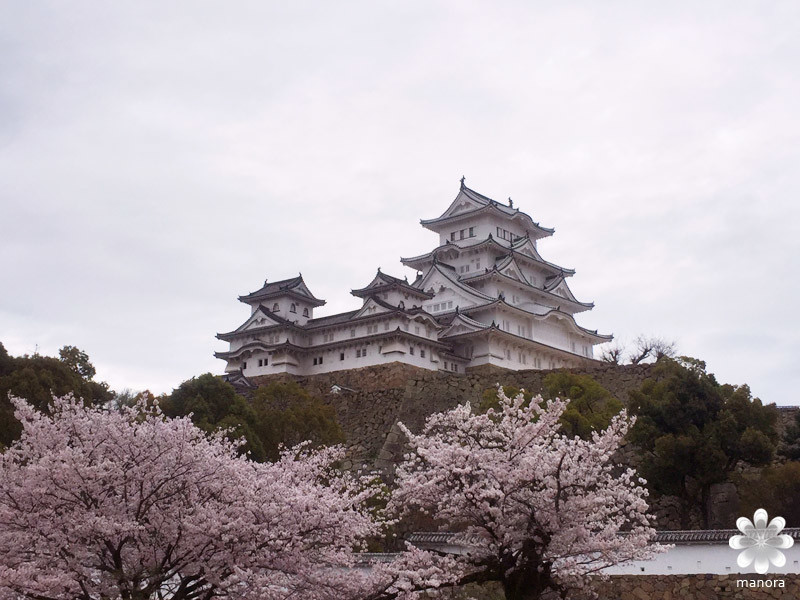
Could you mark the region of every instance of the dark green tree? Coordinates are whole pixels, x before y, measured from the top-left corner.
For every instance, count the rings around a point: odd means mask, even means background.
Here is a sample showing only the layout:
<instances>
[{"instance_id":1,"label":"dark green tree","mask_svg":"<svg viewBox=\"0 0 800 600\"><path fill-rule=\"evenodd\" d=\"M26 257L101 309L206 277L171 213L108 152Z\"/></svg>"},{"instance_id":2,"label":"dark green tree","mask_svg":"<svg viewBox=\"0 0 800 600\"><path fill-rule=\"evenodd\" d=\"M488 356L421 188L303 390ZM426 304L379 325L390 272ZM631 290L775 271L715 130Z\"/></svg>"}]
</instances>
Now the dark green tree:
<instances>
[{"instance_id":1,"label":"dark green tree","mask_svg":"<svg viewBox=\"0 0 800 600\"><path fill-rule=\"evenodd\" d=\"M251 400L257 419L257 431L269 460L277 460L281 445L290 447L306 441L311 442L312 446L337 444L345 441L345 436L337 420L334 408L320 401L295 382L273 382L254 391Z\"/></svg>"},{"instance_id":2,"label":"dark green tree","mask_svg":"<svg viewBox=\"0 0 800 600\"><path fill-rule=\"evenodd\" d=\"M10 357L4 347L0 352L0 445L7 447L19 436L21 429L19 422L13 417L14 410L9 400L9 395L23 398L40 410L47 411L53 396L63 396L70 393L90 404L101 404L110 400L112 396L106 383L87 380L60 359L36 354L32 356Z\"/></svg>"},{"instance_id":3,"label":"dark green tree","mask_svg":"<svg viewBox=\"0 0 800 600\"><path fill-rule=\"evenodd\" d=\"M96 370L90 361L87 353L74 346L66 345L59 350L59 359L63 362L75 372L84 379L88 381L92 380L96 374Z\"/></svg>"},{"instance_id":4,"label":"dark green tree","mask_svg":"<svg viewBox=\"0 0 800 600\"><path fill-rule=\"evenodd\" d=\"M782 516L790 527L800 526L800 461L789 461L783 464L770 466L762 470L758 476L745 475L735 478L740 497L740 513L744 515L750 515L759 508L765 508L770 516Z\"/></svg>"},{"instance_id":5,"label":"dark green tree","mask_svg":"<svg viewBox=\"0 0 800 600\"><path fill-rule=\"evenodd\" d=\"M161 407L165 415L170 417L187 416L191 415L192 422L201 429L210 433L222 429L230 430L229 438L244 438L245 443L242 447L242 452L248 452L253 460L261 461L265 459L264 449L256 430L256 416L252 408L245 398L237 394L233 386L211 373L207 373L183 382L169 395L161 399Z\"/></svg>"},{"instance_id":6,"label":"dark green tree","mask_svg":"<svg viewBox=\"0 0 800 600\"><path fill-rule=\"evenodd\" d=\"M4 376L9 373L13 370L13 360L2 343L0 341L0 377Z\"/></svg>"},{"instance_id":7,"label":"dark green tree","mask_svg":"<svg viewBox=\"0 0 800 600\"><path fill-rule=\"evenodd\" d=\"M782 443L779 447L779 453L783 456L791 460L800 460L800 410L794 415L794 421L787 426L782 439Z\"/></svg>"},{"instance_id":8,"label":"dark green tree","mask_svg":"<svg viewBox=\"0 0 800 600\"><path fill-rule=\"evenodd\" d=\"M571 400L561 418L561 425L567 435L588 439L594 431L606 429L612 418L622 410L623 406L609 391L588 375L582 375L566 372L553 372L544 377L542 395L544 400L558 398ZM480 408L484 412L490 408L498 408L497 388L490 388L484 391ZM505 394L510 397L516 396L521 390L512 386L503 386ZM526 400L530 401L533 396L532 392L526 390L523 394Z\"/></svg>"},{"instance_id":9,"label":"dark green tree","mask_svg":"<svg viewBox=\"0 0 800 600\"><path fill-rule=\"evenodd\" d=\"M547 375L543 381L545 390L543 396L547 398L568 398L570 401L565 412L561 418L562 427L567 435L589 439L594 431L604 430L610 423L612 418L623 409L622 403L614 397L609 391L588 375L582 375L565 372L555 372Z\"/></svg>"},{"instance_id":10,"label":"dark green tree","mask_svg":"<svg viewBox=\"0 0 800 600\"><path fill-rule=\"evenodd\" d=\"M705 362L688 358L676 360L663 358L654 369L653 377L645 382L640 390L631 393L630 411L639 419L630 434L630 439L642 449L643 455L640 472L648 481L649 488L657 494L678 496L683 505L682 526L688 527L691 510L698 510L704 526L708 527L710 491L714 484L728 481L731 473L741 462L756 466L768 464L774 455L777 439L776 425L778 414L774 405L764 406L759 399L753 398L747 386L720 385L712 374L706 373Z\"/></svg>"}]
</instances>

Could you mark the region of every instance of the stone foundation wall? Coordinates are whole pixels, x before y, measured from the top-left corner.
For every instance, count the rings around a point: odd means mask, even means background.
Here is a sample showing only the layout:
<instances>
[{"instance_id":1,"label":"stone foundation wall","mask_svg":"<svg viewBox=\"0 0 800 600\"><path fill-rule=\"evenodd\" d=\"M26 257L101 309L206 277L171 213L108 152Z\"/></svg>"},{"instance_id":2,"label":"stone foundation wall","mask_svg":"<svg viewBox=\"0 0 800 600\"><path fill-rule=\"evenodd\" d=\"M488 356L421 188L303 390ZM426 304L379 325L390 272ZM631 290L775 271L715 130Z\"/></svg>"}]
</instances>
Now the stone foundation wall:
<instances>
[{"instance_id":1,"label":"stone foundation wall","mask_svg":"<svg viewBox=\"0 0 800 600\"><path fill-rule=\"evenodd\" d=\"M793 574L782 576L761 576L753 575L666 575L644 576L613 576L608 581L595 583L594 588L598 593L600 600L715 600L720 599L765 600L769 599L788 600L795 600L800 597L800 575ZM765 581L771 578L773 584L778 580L782 580L786 587L771 587L747 588L737 587L737 580L744 579Z\"/></svg>"},{"instance_id":2,"label":"stone foundation wall","mask_svg":"<svg viewBox=\"0 0 800 600\"><path fill-rule=\"evenodd\" d=\"M476 404L480 402L484 391L499 384L521 388L537 393L542 391L544 378L552 371L546 370L513 371L490 366L478 367L462 374L426 370L401 363L387 364L310 376L295 376L284 374L253 378L253 382L261 385L274 381L295 381L334 407L347 439L351 461L348 467L377 467L389 473L403 454L404 436L397 425L400 421L414 431L420 430L427 416L435 412L444 411L466 401ZM651 372L652 365L617 366L602 364L582 369L566 369L570 372L590 375L624 403L628 401L628 391L639 388ZM330 390L334 384L351 390L331 395Z\"/></svg>"}]
</instances>

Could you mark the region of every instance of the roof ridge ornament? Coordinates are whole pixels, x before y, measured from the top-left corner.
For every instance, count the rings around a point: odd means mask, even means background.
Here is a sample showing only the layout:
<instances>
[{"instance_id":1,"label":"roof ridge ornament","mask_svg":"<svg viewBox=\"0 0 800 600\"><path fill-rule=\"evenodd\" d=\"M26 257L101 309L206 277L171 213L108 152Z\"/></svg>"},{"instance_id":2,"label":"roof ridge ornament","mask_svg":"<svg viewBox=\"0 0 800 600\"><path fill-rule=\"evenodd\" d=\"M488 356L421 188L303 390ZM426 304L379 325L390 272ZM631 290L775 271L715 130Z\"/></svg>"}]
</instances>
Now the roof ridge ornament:
<instances>
[{"instance_id":1,"label":"roof ridge ornament","mask_svg":"<svg viewBox=\"0 0 800 600\"><path fill-rule=\"evenodd\" d=\"M513 201L511 197L509 195L508 200L508 204L510 208L514 208L513 203Z\"/></svg>"},{"instance_id":2,"label":"roof ridge ornament","mask_svg":"<svg viewBox=\"0 0 800 600\"><path fill-rule=\"evenodd\" d=\"M462 175L461 179L460 180L460 185L461 189L464 189L466 187L465 182L465 176Z\"/></svg>"}]
</instances>

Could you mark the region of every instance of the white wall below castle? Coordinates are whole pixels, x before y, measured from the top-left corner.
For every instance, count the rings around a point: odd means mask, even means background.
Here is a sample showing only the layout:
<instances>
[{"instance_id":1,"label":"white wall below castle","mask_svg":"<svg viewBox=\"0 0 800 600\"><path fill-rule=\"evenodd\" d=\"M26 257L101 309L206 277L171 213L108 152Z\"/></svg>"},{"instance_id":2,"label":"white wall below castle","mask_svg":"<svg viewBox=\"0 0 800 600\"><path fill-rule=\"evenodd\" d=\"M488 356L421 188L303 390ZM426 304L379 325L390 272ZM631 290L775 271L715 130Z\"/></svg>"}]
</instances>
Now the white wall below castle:
<instances>
[{"instance_id":1,"label":"white wall below castle","mask_svg":"<svg viewBox=\"0 0 800 600\"><path fill-rule=\"evenodd\" d=\"M437 350L426 344L396 344L386 343L382 353L378 350L378 344L373 342L368 345L349 347L345 349L327 349L298 358L298 367L287 367L283 365L273 365L271 356L265 354L252 356L247 359L247 368L243 371L245 376L251 377L286 372L299 375L311 375L341 370L399 362L431 370L438 370L442 364ZM267 358L267 365L258 366L258 360ZM366 350L366 355L357 356L358 352ZM414 347L414 355L410 354L410 347ZM344 361L339 357L344 352ZM319 362L314 364L315 357Z\"/></svg>"},{"instance_id":2,"label":"white wall below castle","mask_svg":"<svg viewBox=\"0 0 800 600\"><path fill-rule=\"evenodd\" d=\"M697 574L753 574L753 577L764 577L756 575L752 565L745 570L737 566L737 558L739 551L731 549L727 543L691 544L680 544L648 561L637 561L625 566L616 566L603 571L611 575L674 575ZM792 548L782 551L786 558L786 564L780 568L770 565L769 574L800 573L800 545L795 544Z\"/></svg>"}]
</instances>

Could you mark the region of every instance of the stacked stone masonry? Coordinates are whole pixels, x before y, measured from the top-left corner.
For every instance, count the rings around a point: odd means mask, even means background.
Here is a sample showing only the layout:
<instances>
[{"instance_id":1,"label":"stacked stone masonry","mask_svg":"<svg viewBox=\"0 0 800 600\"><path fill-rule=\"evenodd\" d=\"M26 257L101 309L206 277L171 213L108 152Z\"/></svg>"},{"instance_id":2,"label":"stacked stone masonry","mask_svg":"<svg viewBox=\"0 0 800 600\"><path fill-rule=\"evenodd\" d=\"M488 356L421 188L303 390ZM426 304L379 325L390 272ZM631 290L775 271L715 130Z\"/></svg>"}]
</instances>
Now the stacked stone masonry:
<instances>
[{"instance_id":1,"label":"stacked stone masonry","mask_svg":"<svg viewBox=\"0 0 800 600\"><path fill-rule=\"evenodd\" d=\"M489 366L473 368L465 374L429 371L400 363L390 364L309 376L275 375L253 378L253 383L261 385L274 381L295 381L334 407L339 421L346 435L351 463L347 466L355 468L377 468L389 473L403 454L404 436L397 425L401 421L413 431L419 431L428 415L450 409L463 402L480 403L484 391L499 384L521 388L537 393L543 391L543 380L552 370L527 370L515 371ZM639 388L652 371L652 364L621 366L600 364L593 366L565 370L569 372L589 375L623 402L627 402L629 391ZM336 395L330 392L334 385L344 389Z\"/></svg>"},{"instance_id":2,"label":"stacked stone masonry","mask_svg":"<svg viewBox=\"0 0 800 600\"><path fill-rule=\"evenodd\" d=\"M595 583L594 588L598 593L599 600L722 600L728 599L755 600L795 600L800 598L800 575L770 576L754 575L671 575L649 576L612 576L607 581ZM741 579L748 581L764 581L771 580L772 587L747 588L736 582ZM778 580L783 581L785 587L778 587Z\"/></svg>"}]
</instances>

